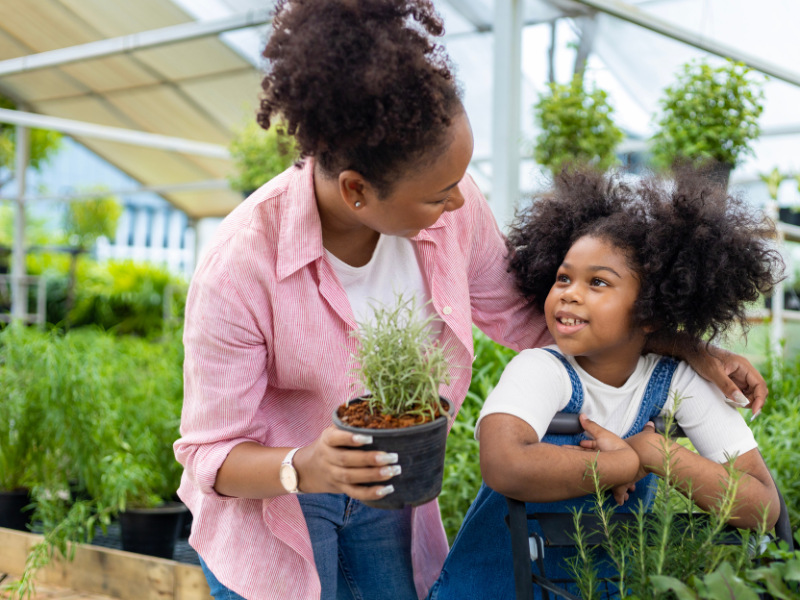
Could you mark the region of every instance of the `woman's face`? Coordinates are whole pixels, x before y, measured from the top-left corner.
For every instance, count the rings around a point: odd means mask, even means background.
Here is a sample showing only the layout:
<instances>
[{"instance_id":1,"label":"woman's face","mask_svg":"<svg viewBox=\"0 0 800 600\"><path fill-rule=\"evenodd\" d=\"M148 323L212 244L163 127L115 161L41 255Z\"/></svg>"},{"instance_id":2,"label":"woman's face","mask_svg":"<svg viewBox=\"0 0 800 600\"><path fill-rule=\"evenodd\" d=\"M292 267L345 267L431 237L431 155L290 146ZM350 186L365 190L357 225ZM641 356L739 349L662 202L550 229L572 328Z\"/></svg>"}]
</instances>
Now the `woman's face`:
<instances>
[{"instance_id":1,"label":"woman's face","mask_svg":"<svg viewBox=\"0 0 800 600\"><path fill-rule=\"evenodd\" d=\"M633 331L631 325L631 312L639 293L640 285L637 275L629 268L627 258L621 251L603 240L585 235L576 241L569 250L558 270L556 279L545 302L545 314L548 328L562 352L567 355L597 359L632 352L638 355L644 343L644 333Z\"/></svg>"},{"instance_id":2,"label":"woman's face","mask_svg":"<svg viewBox=\"0 0 800 600\"><path fill-rule=\"evenodd\" d=\"M411 238L435 223L443 213L456 210L463 206L464 198L457 185L463 179L472 156L473 142L471 128L466 114L462 112L452 122L450 134L452 141L440 156L433 156L398 180L389 196L379 200L370 186L364 186L360 200L362 204L355 212L359 221L371 229L382 234Z\"/></svg>"}]
</instances>

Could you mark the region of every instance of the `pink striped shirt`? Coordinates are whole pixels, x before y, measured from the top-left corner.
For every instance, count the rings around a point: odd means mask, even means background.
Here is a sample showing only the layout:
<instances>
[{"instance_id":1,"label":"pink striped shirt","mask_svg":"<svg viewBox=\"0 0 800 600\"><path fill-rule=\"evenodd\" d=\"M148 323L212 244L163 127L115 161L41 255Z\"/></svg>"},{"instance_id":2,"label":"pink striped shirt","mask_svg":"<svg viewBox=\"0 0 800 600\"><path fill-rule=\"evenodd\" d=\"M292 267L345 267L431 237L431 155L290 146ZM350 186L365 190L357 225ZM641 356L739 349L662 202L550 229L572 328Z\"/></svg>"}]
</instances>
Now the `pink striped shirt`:
<instances>
[{"instance_id":1,"label":"pink striped shirt","mask_svg":"<svg viewBox=\"0 0 800 600\"><path fill-rule=\"evenodd\" d=\"M314 194L312 159L301 169L293 167L254 193L225 219L192 280L186 311L185 336L185 394L180 438L174 445L176 457L185 468L179 494L195 517L190 542L222 584L250 600L319 599L320 590L309 536L297 497L288 495L262 500L222 497L213 490L217 472L234 445L251 440L268 447L297 447L311 444L331 422L332 410L349 398L348 357L357 348L350 334L356 327L349 302L323 249L320 221ZM445 212L435 224L414 237L436 311L445 324L441 341L452 346L452 384L441 388L441 394L460 407L468 390L473 351L472 323L496 340L518 350L552 343L541 314L521 300L506 269L504 239L483 196L469 176L458 185L467 202L459 211ZM448 548L436 500L413 511L412 556L417 590L421 598L437 578Z\"/></svg>"}]
</instances>

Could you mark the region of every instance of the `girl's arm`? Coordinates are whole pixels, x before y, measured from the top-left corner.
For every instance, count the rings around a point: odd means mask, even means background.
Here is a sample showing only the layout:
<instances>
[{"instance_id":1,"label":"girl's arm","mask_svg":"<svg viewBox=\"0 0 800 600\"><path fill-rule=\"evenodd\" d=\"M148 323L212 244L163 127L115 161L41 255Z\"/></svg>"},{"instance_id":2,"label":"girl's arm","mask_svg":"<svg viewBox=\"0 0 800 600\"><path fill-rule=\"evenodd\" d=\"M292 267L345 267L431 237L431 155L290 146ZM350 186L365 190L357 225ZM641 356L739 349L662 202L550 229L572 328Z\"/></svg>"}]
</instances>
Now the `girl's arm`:
<instances>
[{"instance_id":1,"label":"girl's arm","mask_svg":"<svg viewBox=\"0 0 800 600\"><path fill-rule=\"evenodd\" d=\"M728 476L725 466L707 459L656 433L651 426L641 433L626 440L639 456L644 473L656 473L660 478L664 476L667 464L669 464L679 489L685 494L691 493L692 500L703 510L713 510L728 487ZM771 530L777 521L780 509L777 491L769 471L757 449L753 449L736 458L733 466L742 473L736 497L737 501L729 524L745 529L756 529L762 523L762 512L767 509L767 526ZM580 443L587 448L593 448L593 440ZM668 452L669 463L665 461Z\"/></svg>"},{"instance_id":2,"label":"girl's arm","mask_svg":"<svg viewBox=\"0 0 800 600\"><path fill-rule=\"evenodd\" d=\"M499 493L525 502L551 502L583 496L594 491L594 482L586 477L588 466L596 457L601 486L614 487L634 480L640 464L638 455L625 441L581 415L581 422L585 430L594 438L596 452L588 453L578 448L558 446L540 442L536 431L525 421L509 414L495 413L483 417L480 426L480 459L482 476L487 485Z\"/></svg>"}]
</instances>

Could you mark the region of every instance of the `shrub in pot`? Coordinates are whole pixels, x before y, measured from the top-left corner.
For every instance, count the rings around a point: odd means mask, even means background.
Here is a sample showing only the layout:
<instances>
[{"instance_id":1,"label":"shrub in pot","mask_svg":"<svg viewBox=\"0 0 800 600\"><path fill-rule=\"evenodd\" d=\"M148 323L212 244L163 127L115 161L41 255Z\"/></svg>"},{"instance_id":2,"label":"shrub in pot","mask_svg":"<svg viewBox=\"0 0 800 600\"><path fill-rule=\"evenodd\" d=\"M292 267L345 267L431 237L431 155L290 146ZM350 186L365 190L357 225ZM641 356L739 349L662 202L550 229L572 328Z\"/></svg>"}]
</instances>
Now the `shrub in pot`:
<instances>
[{"instance_id":1,"label":"shrub in pot","mask_svg":"<svg viewBox=\"0 0 800 600\"><path fill-rule=\"evenodd\" d=\"M232 189L242 192L245 198L264 184L290 167L298 156L293 137L287 135L283 126L279 123L275 123L266 131L260 127L256 121L250 119L243 127L236 131L229 148L236 173L228 178Z\"/></svg>"},{"instance_id":2,"label":"shrub in pot","mask_svg":"<svg viewBox=\"0 0 800 600\"><path fill-rule=\"evenodd\" d=\"M399 509L408 505L417 506L433 500L441 492L447 432L455 407L448 401L439 396L439 386L449 384L449 367L445 348L430 339L430 325L435 317L423 318L418 316L416 299L405 299L400 295L394 307L374 306L374 320L360 324L356 335L360 342L360 350L355 358L353 373L359 382L369 392L339 407L334 411L333 420L338 428L351 432L372 436L374 443L360 447L363 451L374 450L397 453L402 473L390 480L395 491L383 498L365 503L376 508Z\"/></svg>"},{"instance_id":3,"label":"shrub in pot","mask_svg":"<svg viewBox=\"0 0 800 600\"><path fill-rule=\"evenodd\" d=\"M674 84L666 88L660 102L662 111L657 121L658 130L652 139L653 165L669 169L675 162L708 163L711 174L727 186L729 174L740 158L753 153L750 145L760 134L758 120L763 110L763 91L761 83L751 78L751 69L742 64L730 61L716 68L704 61L693 61L684 65Z\"/></svg>"},{"instance_id":4,"label":"shrub in pot","mask_svg":"<svg viewBox=\"0 0 800 600\"><path fill-rule=\"evenodd\" d=\"M615 149L623 138L623 133L615 124L612 117L613 109L608 102L606 92L596 87L587 90L584 78L577 74L569 85L551 83L548 91L542 94L534 107L534 117L541 131L537 139L533 154L536 161L556 173L566 166L576 163L590 163L602 168L610 167L617 162Z\"/></svg>"}]
</instances>

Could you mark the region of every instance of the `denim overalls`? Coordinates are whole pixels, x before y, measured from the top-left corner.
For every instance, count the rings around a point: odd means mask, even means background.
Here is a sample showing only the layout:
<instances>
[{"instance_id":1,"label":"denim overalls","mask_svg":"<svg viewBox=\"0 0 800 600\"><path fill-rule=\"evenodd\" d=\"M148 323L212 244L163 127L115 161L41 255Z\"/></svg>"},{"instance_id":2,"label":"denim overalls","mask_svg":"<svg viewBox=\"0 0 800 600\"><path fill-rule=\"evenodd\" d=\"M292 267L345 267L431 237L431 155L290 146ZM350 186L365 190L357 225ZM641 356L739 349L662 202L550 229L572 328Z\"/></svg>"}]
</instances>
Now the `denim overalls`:
<instances>
[{"instance_id":1,"label":"denim overalls","mask_svg":"<svg viewBox=\"0 0 800 600\"><path fill-rule=\"evenodd\" d=\"M503 519L508 513L505 497L489 488L484 483L469 510L444 565L441 575L429 592L428 600L468 600L472 599L515 600L510 534ZM641 432L648 421L660 414L669 395L670 386L678 361L663 356L656 366L647 385L636 419L623 439ZM577 509L590 512L594 505L592 494L578 498L550 503L526 503L527 514L539 512L570 512ZM576 555L574 549L546 547L544 557L546 576L550 579L573 579L564 568L564 558ZM640 499L645 506L650 507L655 496L656 478L651 474L637 483L636 489L622 508L618 507L618 512L630 512L638 508ZM584 399L583 387L577 373L564 356L551 349L544 349L560 359L567 371L572 387L571 399L563 412L577 414L581 412ZM578 445L581 440L588 438L582 433L577 435L545 435L542 442L558 445ZM529 533L543 534L537 521L528 521ZM605 577L615 575L606 569L599 574ZM534 598L542 598L537 585Z\"/></svg>"}]
</instances>

